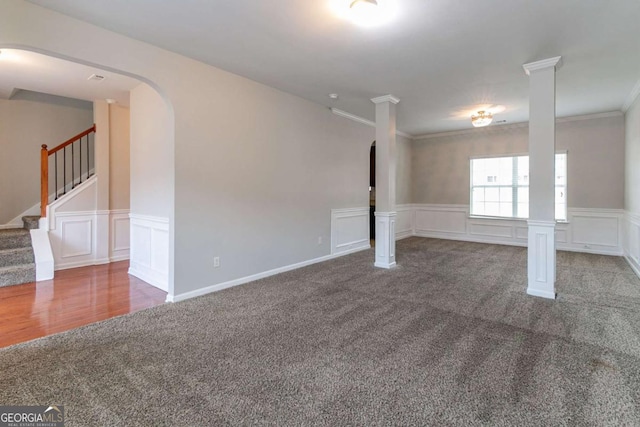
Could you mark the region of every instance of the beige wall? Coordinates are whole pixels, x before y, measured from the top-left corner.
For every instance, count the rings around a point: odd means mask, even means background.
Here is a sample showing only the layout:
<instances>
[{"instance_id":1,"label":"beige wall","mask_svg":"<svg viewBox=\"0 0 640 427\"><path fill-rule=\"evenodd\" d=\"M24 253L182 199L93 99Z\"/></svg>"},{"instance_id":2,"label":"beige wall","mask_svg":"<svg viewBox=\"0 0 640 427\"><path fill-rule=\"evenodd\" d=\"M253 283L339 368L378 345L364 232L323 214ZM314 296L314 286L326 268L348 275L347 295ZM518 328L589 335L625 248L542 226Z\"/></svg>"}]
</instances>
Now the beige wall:
<instances>
[{"instance_id":1,"label":"beige wall","mask_svg":"<svg viewBox=\"0 0 640 427\"><path fill-rule=\"evenodd\" d=\"M447 204L469 204L469 158L475 156L526 153L528 149L528 128L524 126L495 126L468 133L417 140L413 142L412 180L413 184L412 199L414 203ZM624 204L624 118L621 114L610 117L591 118L587 120L559 121L556 130L556 149L568 151L568 207L622 209Z\"/></svg>"},{"instance_id":2,"label":"beige wall","mask_svg":"<svg viewBox=\"0 0 640 427\"><path fill-rule=\"evenodd\" d=\"M638 97L630 108L626 113L625 120L625 160L626 164L625 171L625 210L635 214L640 214L640 97Z\"/></svg>"},{"instance_id":3,"label":"beige wall","mask_svg":"<svg viewBox=\"0 0 640 427\"><path fill-rule=\"evenodd\" d=\"M91 103L66 99L48 95L32 93L27 99L0 100L0 225L5 224L39 202L40 198L40 146L45 143L51 148L92 126L93 116Z\"/></svg>"},{"instance_id":4,"label":"beige wall","mask_svg":"<svg viewBox=\"0 0 640 427\"><path fill-rule=\"evenodd\" d=\"M110 183L109 204L110 210L121 209L129 209L130 205L130 112L128 108L114 104L109 105L110 129Z\"/></svg>"},{"instance_id":5,"label":"beige wall","mask_svg":"<svg viewBox=\"0 0 640 427\"><path fill-rule=\"evenodd\" d=\"M396 178L396 204L407 204L412 203L412 168L412 144L410 139L401 136L397 136L397 150L396 157L397 161Z\"/></svg>"},{"instance_id":6,"label":"beige wall","mask_svg":"<svg viewBox=\"0 0 640 427\"><path fill-rule=\"evenodd\" d=\"M173 118L164 101L156 91L146 84L142 84L132 90L130 94L130 188L131 214L161 217L167 219L171 217L173 212L173 195L174 177L173 173L174 151L171 136L173 132Z\"/></svg>"}]
</instances>

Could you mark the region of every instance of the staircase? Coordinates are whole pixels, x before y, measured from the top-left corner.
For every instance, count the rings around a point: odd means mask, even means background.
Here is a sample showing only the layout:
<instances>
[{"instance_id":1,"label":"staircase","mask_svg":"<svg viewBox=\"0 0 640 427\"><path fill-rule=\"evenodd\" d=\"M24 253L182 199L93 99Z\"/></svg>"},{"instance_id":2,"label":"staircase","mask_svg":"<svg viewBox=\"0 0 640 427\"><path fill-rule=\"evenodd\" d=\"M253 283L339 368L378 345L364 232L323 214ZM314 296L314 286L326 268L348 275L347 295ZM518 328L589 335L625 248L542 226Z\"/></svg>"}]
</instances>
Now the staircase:
<instances>
[{"instance_id":1,"label":"staircase","mask_svg":"<svg viewBox=\"0 0 640 427\"><path fill-rule=\"evenodd\" d=\"M34 229L38 228L38 222L40 217L34 216L23 217L24 228L20 229L10 229L0 230L0 287L14 285L36 281L36 268L30 233L29 229Z\"/></svg>"}]
</instances>

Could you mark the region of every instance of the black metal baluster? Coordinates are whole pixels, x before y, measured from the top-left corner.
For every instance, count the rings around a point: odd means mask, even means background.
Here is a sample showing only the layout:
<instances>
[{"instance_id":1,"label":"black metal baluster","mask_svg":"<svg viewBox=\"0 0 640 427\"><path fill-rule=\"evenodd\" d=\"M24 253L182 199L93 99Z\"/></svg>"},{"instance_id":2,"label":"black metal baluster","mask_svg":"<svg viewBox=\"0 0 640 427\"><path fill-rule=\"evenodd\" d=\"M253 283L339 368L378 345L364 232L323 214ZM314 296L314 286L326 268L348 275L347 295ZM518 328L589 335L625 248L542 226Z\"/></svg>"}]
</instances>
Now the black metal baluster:
<instances>
[{"instance_id":1,"label":"black metal baluster","mask_svg":"<svg viewBox=\"0 0 640 427\"><path fill-rule=\"evenodd\" d=\"M55 194L55 200L59 199L58 198L58 184L57 186L58 180L58 175L57 168L58 164L57 155L57 150L55 153L55 165L54 169L55 171L55 190L54 188Z\"/></svg>"},{"instance_id":2,"label":"black metal baluster","mask_svg":"<svg viewBox=\"0 0 640 427\"><path fill-rule=\"evenodd\" d=\"M80 179L80 183L82 183L82 166L81 168L82 160L82 138L80 138L79 145L79 169Z\"/></svg>"}]
</instances>

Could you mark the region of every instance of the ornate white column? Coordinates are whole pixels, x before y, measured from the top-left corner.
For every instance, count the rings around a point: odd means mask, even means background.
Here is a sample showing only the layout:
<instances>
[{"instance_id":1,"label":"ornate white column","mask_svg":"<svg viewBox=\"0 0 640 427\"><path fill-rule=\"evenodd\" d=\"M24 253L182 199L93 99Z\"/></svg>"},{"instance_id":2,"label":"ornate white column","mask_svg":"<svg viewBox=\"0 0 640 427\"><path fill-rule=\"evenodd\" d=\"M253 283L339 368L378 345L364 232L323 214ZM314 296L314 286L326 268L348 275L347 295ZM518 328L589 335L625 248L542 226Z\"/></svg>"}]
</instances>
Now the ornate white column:
<instances>
[{"instance_id":1,"label":"ornate white column","mask_svg":"<svg viewBox=\"0 0 640 427\"><path fill-rule=\"evenodd\" d=\"M528 294L555 300L556 260L555 237L555 106L556 99L555 86L555 72L561 65L561 56L525 64L523 67L530 80L529 157L529 209L528 232Z\"/></svg>"},{"instance_id":2,"label":"ornate white column","mask_svg":"<svg viewBox=\"0 0 640 427\"><path fill-rule=\"evenodd\" d=\"M391 268L396 265L395 252L395 230L396 214L395 209L396 193L396 105L400 100L391 94L371 99L376 105L376 201L375 224L375 266L382 268Z\"/></svg>"}]
</instances>

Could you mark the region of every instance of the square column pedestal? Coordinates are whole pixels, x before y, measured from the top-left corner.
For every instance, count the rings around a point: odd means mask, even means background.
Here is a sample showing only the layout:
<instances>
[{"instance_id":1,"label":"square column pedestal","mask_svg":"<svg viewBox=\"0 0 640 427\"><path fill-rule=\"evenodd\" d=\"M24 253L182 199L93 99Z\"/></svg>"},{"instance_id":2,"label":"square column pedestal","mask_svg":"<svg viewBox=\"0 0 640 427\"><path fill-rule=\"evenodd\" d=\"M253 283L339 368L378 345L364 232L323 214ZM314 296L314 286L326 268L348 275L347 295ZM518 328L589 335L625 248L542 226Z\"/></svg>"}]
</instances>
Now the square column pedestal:
<instances>
[{"instance_id":1,"label":"square column pedestal","mask_svg":"<svg viewBox=\"0 0 640 427\"><path fill-rule=\"evenodd\" d=\"M528 220L528 283L527 294L550 299L555 299L556 295L555 289L556 271L555 227L555 221L542 221Z\"/></svg>"},{"instance_id":2,"label":"square column pedestal","mask_svg":"<svg viewBox=\"0 0 640 427\"><path fill-rule=\"evenodd\" d=\"M376 223L375 232L375 266L388 269L396 266L395 251L395 244L396 212L375 212L375 219Z\"/></svg>"}]
</instances>

